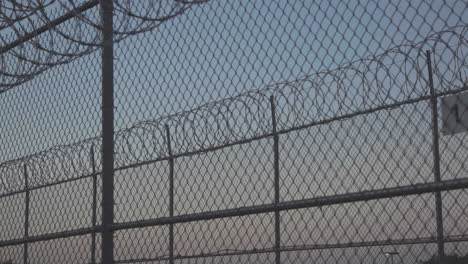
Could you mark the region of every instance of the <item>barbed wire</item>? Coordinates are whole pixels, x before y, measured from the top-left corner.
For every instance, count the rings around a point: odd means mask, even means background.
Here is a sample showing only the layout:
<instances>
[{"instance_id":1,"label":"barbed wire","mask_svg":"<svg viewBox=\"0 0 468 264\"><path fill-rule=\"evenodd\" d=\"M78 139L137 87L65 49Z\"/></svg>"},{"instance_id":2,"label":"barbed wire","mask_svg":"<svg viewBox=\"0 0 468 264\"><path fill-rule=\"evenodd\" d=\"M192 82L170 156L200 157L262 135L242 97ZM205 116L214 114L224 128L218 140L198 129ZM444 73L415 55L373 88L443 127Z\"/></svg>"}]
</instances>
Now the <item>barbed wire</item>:
<instances>
[{"instance_id":1,"label":"barbed wire","mask_svg":"<svg viewBox=\"0 0 468 264\"><path fill-rule=\"evenodd\" d=\"M98 0L35 0L31 1L8 0L0 2L0 30L2 34L0 40L0 93L26 82L54 66L69 63L78 58L91 53L101 46L101 35L102 31ZM178 0L157 0L141 1L119 0L114 2L114 42L121 41L129 36L153 30L162 23L183 13L196 4L207 2L207 0L184 1Z\"/></svg>"},{"instance_id":2,"label":"barbed wire","mask_svg":"<svg viewBox=\"0 0 468 264\"><path fill-rule=\"evenodd\" d=\"M266 137L272 134L270 97L274 99L277 110L278 130L285 130L314 124L321 121L377 108L381 109L408 100L413 100L429 95L425 51L430 50L435 61L433 68L439 92L457 91L467 89L468 67L466 60L468 25L462 25L432 34L422 42L394 47L379 55L354 61L337 68L308 75L296 80L278 83L222 100L206 104L194 109L152 120L142 121L115 133L115 165L117 169L168 157L167 134L171 135L173 156L200 151L205 151L231 144ZM0 163L0 194L22 190L24 186L24 170L26 166L29 179L29 187L41 185L92 174L90 155L91 148L100 150L101 138L95 137L70 145L60 146L32 155ZM96 160L100 160L99 151L95 151Z\"/></svg>"}]
</instances>

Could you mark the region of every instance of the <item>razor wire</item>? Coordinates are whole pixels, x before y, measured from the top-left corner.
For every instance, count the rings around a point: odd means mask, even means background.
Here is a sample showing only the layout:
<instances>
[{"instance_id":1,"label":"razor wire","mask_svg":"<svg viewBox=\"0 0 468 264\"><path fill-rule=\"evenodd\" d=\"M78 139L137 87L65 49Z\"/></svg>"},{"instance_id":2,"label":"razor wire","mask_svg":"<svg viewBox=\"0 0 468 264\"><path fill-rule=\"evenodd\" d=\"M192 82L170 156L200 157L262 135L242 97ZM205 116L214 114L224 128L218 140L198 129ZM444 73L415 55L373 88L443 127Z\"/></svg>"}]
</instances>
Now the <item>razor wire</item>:
<instances>
[{"instance_id":1,"label":"razor wire","mask_svg":"<svg viewBox=\"0 0 468 264\"><path fill-rule=\"evenodd\" d=\"M448 94L467 90L468 68L466 60L468 26L464 25L444 30L433 34L421 42L394 47L378 55L354 61L332 70L311 74L298 79L274 84L230 98L206 104L194 109L173 115L138 122L131 126L115 133L115 166L117 170L165 159L169 157L167 146L167 129L171 132L173 144L172 155L176 157L202 152L272 136L270 98L273 98L277 108L279 134L353 116L386 109L430 98L425 53L429 49L434 57L434 75L439 86L438 94ZM1 178L0 191L2 195L23 190L25 181L20 175L26 165L30 174L30 188L88 176L93 174L89 157L90 149L100 149L101 137L95 137L72 144L53 148L36 154L0 163L0 174L5 175Z\"/></svg>"},{"instance_id":2,"label":"razor wire","mask_svg":"<svg viewBox=\"0 0 468 264\"><path fill-rule=\"evenodd\" d=\"M86 1L82 0L37 0L29 1L7 0L0 3L0 43L1 47L0 52L0 93L26 82L50 68L59 65L68 63L97 50L102 44L100 15L98 10L99 0ZM162 23L183 13L195 4L205 3L206 0L185 1L177 0L159 0L141 1L121 0L114 3L114 11L115 22L113 35L115 43L121 41L129 36L154 30Z\"/></svg>"}]
</instances>

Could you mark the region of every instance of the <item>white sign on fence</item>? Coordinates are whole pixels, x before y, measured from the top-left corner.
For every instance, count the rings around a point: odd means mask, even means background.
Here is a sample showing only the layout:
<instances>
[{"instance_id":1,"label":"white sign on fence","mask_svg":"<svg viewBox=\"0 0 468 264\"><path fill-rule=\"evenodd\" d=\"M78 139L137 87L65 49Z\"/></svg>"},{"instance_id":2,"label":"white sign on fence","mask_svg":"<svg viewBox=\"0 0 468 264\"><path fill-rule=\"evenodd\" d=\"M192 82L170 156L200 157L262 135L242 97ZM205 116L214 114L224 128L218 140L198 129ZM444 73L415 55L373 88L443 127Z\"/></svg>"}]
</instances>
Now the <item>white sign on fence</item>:
<instances>
[{"instance_id":1,"label":"white sign on fence","mask_svg":"<svg viewBox=\"0 0 468 264\"><path fill-rule=\"evenodd\" d=\"M463 93L454 95L447 96L442 98L442 133L446 135L450 135L462 132L468 131L468 91Z\"/></svg>"}]
</instances>

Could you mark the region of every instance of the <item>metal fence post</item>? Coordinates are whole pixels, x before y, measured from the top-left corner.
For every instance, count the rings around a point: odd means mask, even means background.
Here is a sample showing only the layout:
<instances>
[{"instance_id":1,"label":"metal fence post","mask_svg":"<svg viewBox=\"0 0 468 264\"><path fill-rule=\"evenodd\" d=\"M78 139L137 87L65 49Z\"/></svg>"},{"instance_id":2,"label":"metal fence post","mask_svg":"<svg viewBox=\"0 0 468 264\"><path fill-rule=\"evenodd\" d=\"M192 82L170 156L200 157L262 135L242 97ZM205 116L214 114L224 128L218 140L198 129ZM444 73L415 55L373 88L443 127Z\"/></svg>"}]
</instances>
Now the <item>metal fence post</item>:
<instances>
[{"instance_id":1,"label":"metal fence post","mask_svg":"<svg viewBox=\"0 0 468 264\"><path fill-rule=\"evenodd\" d=\"M92 187L93 187L92 194L92 226L94 230L96 227L97 217L97 172L96 168L95 159L94 146L91 146L90 155L92 171L93 184ZM92 235L91 248L91 263L94 264L96 263L96 233L97 232L93 231Z\"/></svg>"},{"instance_id":2,"label":"metal fence post","mask_svg":"<svg viewBox=\"0 0 468 264\"><path fill-rule=\"evenodd\" d=\"M102 19L102 112L102 204L102 256L103 264L109 264L113 263L113 252L114 244L113 238L114 204L114 112L114 98L113 75L113 0L100 0L101 13Z\"/></svg>"},{"instance_id":3,"label":"metal fence post","mask_svg":"<svg viewBox=\"0 0 468 264\"><path fill-rule=\"evenodd\" d=\"M433 158L434 166L433 170L434 174L435 182L441 182L440 156L439 141L438 118L438 113L437 98L434 87L433 78L432 67L431 54L429 50L426 51L426 56L428 71L429 84L431 99L432 121L433 152ZM439 263L442 261L445 255L444 245L443 222L442 205L441 192L435 192L436 212L437 234L438 255Z\"/></svg>"},{"instance_id":4,"label":"metal fence post","mask_svg":"<svg viewBox=\"0 0 468 264\"><path fill-rule=\"evenodd\" d=\"M272 119L272 129L274 144L273 143L274 159L274 203L277 204L280 202L279 185L279 136L277 133L276 112L274 100L274 96L270 96L270 100ZM275 264L281 264L281 259L280 257L281 253L281 244L280 221L280 213L278 209L275 212Z\"/></svg>"},{"instance_id":5,"label":"metal fence post","mask_svg":"<svg viewBox=\"0 0 468 264\"><path fill-rule=\"evenodd\" d=\"M24 230L24 236L27 240L29 236L29 223L30 203L30 198L29 181L28 176L27 167L28 166L24 165L24 170L25 190L25 209ZM26 264L28 263L28 243L24 243L23 248L23 263Z\"/></svg>"},{"instance_id":6,"label":"metal fence post","mask_svg":"<svg viewBox=\"0 0 468 264\"><path fill-rule=\"evenodd\" d=\"M168 124L164 127L166 128L167 143L169 159L168 158L169 166L169 216L172 217L174 216L174 159L172 151L171 142L170 132ZM174 225L170 223L169 228L169 263L172 264L174 263Z\"/></svg>"}]
</instances>

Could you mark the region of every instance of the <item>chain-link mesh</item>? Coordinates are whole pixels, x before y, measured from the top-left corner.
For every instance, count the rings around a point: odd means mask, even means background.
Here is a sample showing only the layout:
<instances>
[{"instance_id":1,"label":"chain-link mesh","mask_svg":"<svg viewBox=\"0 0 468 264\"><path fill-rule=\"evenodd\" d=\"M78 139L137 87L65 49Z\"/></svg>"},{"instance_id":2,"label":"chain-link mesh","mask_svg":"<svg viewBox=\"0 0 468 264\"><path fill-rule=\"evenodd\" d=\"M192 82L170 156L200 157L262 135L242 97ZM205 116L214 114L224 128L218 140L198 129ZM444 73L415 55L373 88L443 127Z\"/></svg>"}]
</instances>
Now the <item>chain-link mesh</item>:
<instances>
[{"instance_id":1,"label":"chain-link mesh","mask_svg":"<svg viewBox=\"0 0 468 264\"><path fill-rule=\"evenodd\" d=\"M0 5L0 263L275 263L468 263L468 130L467 3L463 1L390 0L338 1L117 0L35 0L31 1L7 0ZM110 108L114 135L106 134ZM110 78L114 81L112 91L105 83ZM111 32L105 27L112 17ZM105 258L111 248L111 260Z\"/></svg>"}]
</instances>

